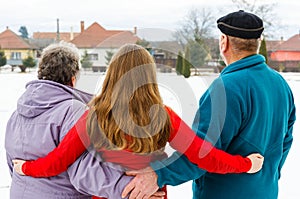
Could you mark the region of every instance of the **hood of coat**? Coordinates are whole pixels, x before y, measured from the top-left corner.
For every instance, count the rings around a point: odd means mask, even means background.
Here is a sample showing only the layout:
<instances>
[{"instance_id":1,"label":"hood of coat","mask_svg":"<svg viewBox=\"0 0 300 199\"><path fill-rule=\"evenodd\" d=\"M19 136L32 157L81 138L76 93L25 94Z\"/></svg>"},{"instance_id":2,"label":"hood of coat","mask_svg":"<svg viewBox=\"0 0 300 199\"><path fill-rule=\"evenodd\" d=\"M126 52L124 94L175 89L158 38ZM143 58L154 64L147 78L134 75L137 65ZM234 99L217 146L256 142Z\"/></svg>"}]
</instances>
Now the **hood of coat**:
<instances>
[{"instance_id":1,"label":"hood of coat","mask_svg":"<svg viewBox=\"0 0 300 199\"><path fill-rule=\"evenodd\" d=\"M60 103L69 100L77 100L82 102L86 104L92 99L93 95L68 86L57 83L52 81L44 80L35 80L26 84L26 90L23 94L19 99L17 105L17 112L25 117L31 118L37 116Z\"/></svg>"}]
</instances>

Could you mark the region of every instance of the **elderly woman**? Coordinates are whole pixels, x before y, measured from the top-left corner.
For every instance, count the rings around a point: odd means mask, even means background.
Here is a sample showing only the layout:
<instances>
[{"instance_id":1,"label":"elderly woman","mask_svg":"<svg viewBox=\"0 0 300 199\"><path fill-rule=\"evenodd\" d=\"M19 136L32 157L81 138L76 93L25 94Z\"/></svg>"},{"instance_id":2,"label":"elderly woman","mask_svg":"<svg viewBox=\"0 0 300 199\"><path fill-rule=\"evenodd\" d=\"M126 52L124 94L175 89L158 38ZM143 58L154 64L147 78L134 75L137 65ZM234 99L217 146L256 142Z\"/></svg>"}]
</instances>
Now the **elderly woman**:
<instances>
[{"instance_id":1,"label":"elderly woman","mask_svg":"<svg viewBox=\"0 0 300 199\"><path fill-rule=\"evenodd\" d=\"M106 167L97 161L93 161L93 157L89 157L89 153L81 157L68 171L51 178L35 178L18 175L13 169L12 159L20 158L23 159L35 159L45 156L57 146L69 130L76 122L84 112L86 108L86 103L90 101L93 96L73 88L76 81L76 77L79 73L80 57L78 49L74 46L65 42L51 45L44 50L39 64L38 75L38 80L31 81L26 86L26 90L18 101L17 109L12 115L7 124L5 143L7 155L7 162L9 166L12 179L10 194L10 199L21 198L26 198L30 199L41 198L90 198L90 195L96 195L115 198L118 198L124 186L118 189L118 183L122 181L124 185L131 179L110 167ZM86 165L88 165L92 168L88 170ZM98 176L93 175L96 172Z\"/></svg>"}]
</instances>

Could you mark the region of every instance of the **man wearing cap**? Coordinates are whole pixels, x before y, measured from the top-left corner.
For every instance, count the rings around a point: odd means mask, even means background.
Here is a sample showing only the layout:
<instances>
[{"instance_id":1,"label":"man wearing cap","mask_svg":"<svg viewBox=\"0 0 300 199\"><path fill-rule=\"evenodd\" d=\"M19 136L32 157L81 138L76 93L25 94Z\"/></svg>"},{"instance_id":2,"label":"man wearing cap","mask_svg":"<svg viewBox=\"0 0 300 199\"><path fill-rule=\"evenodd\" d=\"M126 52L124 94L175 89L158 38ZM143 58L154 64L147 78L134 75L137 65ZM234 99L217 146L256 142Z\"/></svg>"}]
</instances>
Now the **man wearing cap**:
<instances>
[{"instance_id":1,"label":"man wearing cap","mask_svg":"<svg viewBox=\"0 0 300 199\"><path fill-rule=\"evenodd\" d=\"M135 183L134 194L143 184L144 190L139 190L141 196L145 192L152 192L144 188L156 183L160 187L167 185L177 185L193 179L193 199L276 199L278 195L278 183L281 169L286 159L293 140L292 132L295 119L295 106L292 92L285 80L267 65L264 57L258 54L261 35L264 29L262 20L256 15L242 11L238 11L229 14L216 20L221 33L219 44L221 55L227 65L216 80L212 84L200 99L199 106L193 124L193 128L197 135L210 141L217 147L233 154L247 155L254 152L261 153L265 158L264 165L261 171L253 175L245 174L229 174L223 175L209 173L200 169L188 161L186 157L176 153L167 159L159 162L152 163L151 168L147 168L148 174L138 174L131 183Z\"/></svg>"}]
</instances>

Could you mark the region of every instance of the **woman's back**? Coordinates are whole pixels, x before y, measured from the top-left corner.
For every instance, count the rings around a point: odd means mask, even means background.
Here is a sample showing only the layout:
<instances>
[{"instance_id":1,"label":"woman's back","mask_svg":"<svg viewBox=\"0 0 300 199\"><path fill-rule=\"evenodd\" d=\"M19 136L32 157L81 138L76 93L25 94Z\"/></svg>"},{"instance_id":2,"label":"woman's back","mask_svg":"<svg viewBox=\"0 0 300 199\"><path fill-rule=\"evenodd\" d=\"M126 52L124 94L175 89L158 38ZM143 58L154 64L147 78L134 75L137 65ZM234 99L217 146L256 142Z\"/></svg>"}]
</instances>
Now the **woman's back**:
<instances>
[{"instance_id":1,"label":"woman's back","mask_svg":"<svg viewBox=\"0 0 300 199\"><path fill-rule=\"evenodd\" d=\"M11 160L16 158L31 159L35 159L46 155L57 146L64 136L76 121L83 113L85 105L77 99L73 100L72 90L65 86L51 81L37 80L29 83L25 92L18 101L18 108L12 115L7 125L6 134L6 140L5 145L8 157L8 162L10 166L12 177L11 194L10 198L28 198L32 199L37 198L83 198L83 196L75 190L70 181L66 171L57 176L49 178L34 178L25 176L21 176L12 171L12 165Z\"/></svg>"}]
</instances>

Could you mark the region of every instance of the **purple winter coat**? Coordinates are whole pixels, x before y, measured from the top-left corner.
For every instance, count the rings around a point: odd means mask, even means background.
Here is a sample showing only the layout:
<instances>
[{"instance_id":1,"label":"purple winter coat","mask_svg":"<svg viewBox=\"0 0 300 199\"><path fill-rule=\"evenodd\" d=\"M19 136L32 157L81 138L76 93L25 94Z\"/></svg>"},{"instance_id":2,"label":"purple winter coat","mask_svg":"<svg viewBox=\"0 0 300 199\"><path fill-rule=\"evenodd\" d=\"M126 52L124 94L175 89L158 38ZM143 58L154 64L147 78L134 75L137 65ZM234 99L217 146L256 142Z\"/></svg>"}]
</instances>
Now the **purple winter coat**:
<instances>
[{"instance_id":1,"label":"purple winter coat","mask_svg":"<svg viewBox=\"0 0 300 199\"><path fill-rule=\"evenodd\" d=\"M121 192L131 178L124 176L119 167L108 163L99 162L99 159L94 158L93 151L83 154L67 171L53 177L47 178L36 178L25 176L21 176L13 171L12 159L18 159L33 160L46 155L56 147L70 129L85 111L87 102L91 99L92 95L83 92L78 90L52 81L42 80L36 80L29 82L26 86L26 90L22 96L18 100L17 110L13 113L7 124L5 140L5 146L7 154L7 162L9 166L12 178L12 182L10 192L10 199L59 198L90 198L91 195L96 195L108 198L121 198Z\"/></svg>"}]
</instances>

